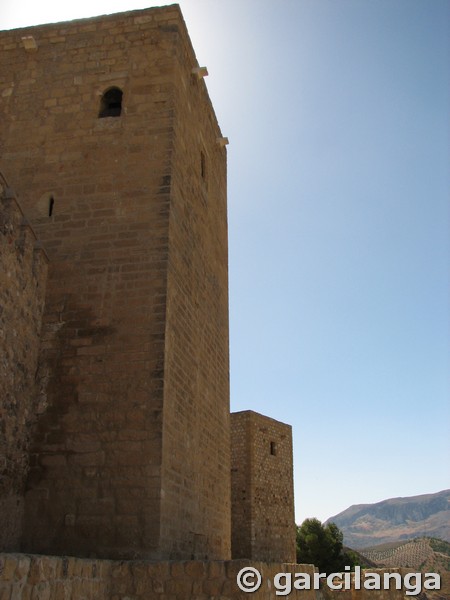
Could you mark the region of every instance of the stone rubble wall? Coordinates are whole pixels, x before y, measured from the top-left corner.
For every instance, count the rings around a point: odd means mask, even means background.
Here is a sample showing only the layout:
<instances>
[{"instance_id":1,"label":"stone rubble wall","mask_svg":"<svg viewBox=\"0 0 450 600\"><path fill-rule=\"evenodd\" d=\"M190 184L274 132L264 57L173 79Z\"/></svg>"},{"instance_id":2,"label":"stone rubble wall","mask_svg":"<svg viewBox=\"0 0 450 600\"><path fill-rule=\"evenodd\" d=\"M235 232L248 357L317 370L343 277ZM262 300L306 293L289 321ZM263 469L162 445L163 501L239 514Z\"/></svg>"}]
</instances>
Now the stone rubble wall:
<instances>
[{"instance_id":1,"label":"stone rubble wall","mask_svg":"<svg viewBox=\"0 0 450 600\"><path fill-rule=\"evenodd\" d=\"M4 554L0 556L0 600L67 600L71 599L84 600L242 600L276 600L273 578L276 573L299 571L313 573L313 567L308 565L255 563L250 561L172 561L160 562L138 561L115 561L34 555ZM236 575L242 567L251 565L263 573L263 584L258 591L250 594L240 591L236 583ZM292 592L290 597L305 600L316 600L316 591Z\"/></svg>"},{"instance_id":2,"label":"stone rubble wall","mask_svg":"<svg viewBox=\"0 0 450 600\"><path fill-rule=\"evenodd\" d=\"M281 563L267 563L245 560L223 561L118 561L19 554L0 554L0 600L199 600L274 600L285 596L293 600L403 600L422 597L405 595L405 590L397 590L393 583L390 590L330 590L325 584L318 590L293 590L287 596L277 595L273 579L278 572L291 573L293 582L297 573L308 573L312 579L316 569L311 565L304 565ZM261 571L263 583L258 591L249 593L239 590L235 579L240 569L250 566ZM371 573L400 572L404 578L409 569L368 569Z\"/></svg>"}]
</instances>

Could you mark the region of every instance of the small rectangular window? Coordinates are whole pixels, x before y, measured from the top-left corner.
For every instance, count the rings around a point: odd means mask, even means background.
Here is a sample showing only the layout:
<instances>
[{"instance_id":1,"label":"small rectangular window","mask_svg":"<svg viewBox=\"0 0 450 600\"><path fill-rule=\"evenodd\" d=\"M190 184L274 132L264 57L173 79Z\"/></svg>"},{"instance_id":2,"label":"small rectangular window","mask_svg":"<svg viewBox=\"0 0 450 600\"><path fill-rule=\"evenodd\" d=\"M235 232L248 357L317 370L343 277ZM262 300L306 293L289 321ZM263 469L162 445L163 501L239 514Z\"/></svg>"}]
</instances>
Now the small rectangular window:
<instances>
[{"instance_id":1,"label":"small rectangular window","mask_svg":"<svg viewBox=\"0 0 450 600\"><path fill-rule=\"evenodd\" d=\"M273 441L271 441L270 444L270 454L274 456L276 455L277 451L276 443Z\"/></svg>"}]
</instances>

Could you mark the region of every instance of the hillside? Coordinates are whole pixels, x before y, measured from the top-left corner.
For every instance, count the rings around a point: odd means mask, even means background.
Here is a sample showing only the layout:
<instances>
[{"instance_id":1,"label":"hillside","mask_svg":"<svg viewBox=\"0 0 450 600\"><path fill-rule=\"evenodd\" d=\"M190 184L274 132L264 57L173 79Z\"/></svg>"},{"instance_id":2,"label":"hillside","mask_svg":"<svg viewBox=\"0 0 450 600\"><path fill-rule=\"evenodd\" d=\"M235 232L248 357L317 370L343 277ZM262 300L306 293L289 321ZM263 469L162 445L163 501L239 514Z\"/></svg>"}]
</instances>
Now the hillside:
<instances>
[{"instance_id":1,"label":"hillside","mask_svg":"<svg viewBox=\"0 0 450 600\"><path fill-rule=\"evenodd\" d=\"M386 500L373 504L354 505L326 521L333 522L340 528L344 535L344 543L348 546L357 549L391 542L395 543L418 537L434 537L450 542L450 490L445 490L437 493L403 498L395 498Z\"/></svg>"},{"instance_id":2,"label":"hillside","mask_svg":"<svg viewBox=\"0 0 450 600\"><path fill-rule=\"evenodd\" d=\"M379 567L405 567L414 572L431 572L440 574L442 586L440 591L427 592L427 597L434 600L450 599L450 543L434 538L415 538L417 539L396 543L387 543L364 549L360 549L359 553Z\"/></svg>"}]
</instances>

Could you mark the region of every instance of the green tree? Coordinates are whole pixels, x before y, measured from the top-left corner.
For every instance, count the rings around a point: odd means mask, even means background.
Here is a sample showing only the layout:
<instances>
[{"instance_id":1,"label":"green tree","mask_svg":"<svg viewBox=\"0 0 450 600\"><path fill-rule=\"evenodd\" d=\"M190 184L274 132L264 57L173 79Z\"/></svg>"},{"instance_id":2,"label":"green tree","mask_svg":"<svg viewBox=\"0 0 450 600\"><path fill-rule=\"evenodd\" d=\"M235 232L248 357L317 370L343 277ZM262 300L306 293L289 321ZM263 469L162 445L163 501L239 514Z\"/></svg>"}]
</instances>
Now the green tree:
<instances>
[{"instance_id":1,"label":"green tree","mask_svg":"<svg viewBox=\"0 0 450 600\"><path fill-rule=\"evenodd\" d=\"M345 566L349 566L353 567L355 562L353 557L343 549L343 534L335 524L331 523L324 525L316 518L305 519L301 526L297 526L297 562L300 564L312 564L319 568L320 572L330 573L343 571Z\"/></svg>"}]
</instances>

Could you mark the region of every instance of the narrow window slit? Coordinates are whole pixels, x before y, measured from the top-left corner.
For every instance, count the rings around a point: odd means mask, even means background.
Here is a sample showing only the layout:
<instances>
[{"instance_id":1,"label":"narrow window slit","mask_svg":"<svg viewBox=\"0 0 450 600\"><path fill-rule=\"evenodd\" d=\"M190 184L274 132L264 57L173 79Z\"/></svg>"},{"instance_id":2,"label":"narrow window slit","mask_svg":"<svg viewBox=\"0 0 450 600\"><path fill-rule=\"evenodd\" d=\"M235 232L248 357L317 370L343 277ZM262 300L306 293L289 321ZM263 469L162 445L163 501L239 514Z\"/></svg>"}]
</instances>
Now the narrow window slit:
<instances>
[{"instance_id":1,"label":"narrow window slit","mask_svg":"<svg viewBox=\"0 0 450 600\"><path fill-rule=\"evenodd\" d=\"M270 454L274 456L275 456L277 452L276 444L273 440L271 443L270 441Z\"/></svg>"},{"instance_id":2,"label":"narrow window slit","mask_svg":"<svg viewBox=\"0 0 450 600\"><path fill-rule=\"evenodd\" d=\"M49 200L48 212L48 216L51 217L53 213L54 205L55 202L53 196L51 196Z\"/></svg>"},{"instance_id":3,"label":"narrow window slit","mask_svg":"<svg viewBox=\"0 0 450 600\"><path fill-rule=\"evenodd\" d=\"M206 162L205 155L202 151L200 157L201 161L201 176L203 180L206 180Z\"/></svg>"}]
</instances>

